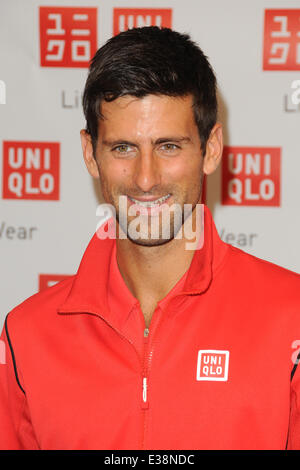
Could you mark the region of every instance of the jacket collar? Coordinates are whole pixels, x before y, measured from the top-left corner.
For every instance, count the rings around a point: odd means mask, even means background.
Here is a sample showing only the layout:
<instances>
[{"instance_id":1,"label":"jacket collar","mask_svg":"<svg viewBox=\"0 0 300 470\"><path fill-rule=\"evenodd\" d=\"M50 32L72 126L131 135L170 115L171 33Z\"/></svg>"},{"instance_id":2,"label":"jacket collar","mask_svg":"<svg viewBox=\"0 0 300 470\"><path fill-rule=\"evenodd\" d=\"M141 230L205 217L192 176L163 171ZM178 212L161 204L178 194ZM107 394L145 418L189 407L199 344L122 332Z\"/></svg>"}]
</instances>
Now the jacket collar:
<instances>
[{"instance_id":1,"label":"jacket collar","mask_svg":"<svg viewBox=\"0 0 300 470\"><path fill-rule=\"evenodd\" d=\"M58 313L73 313L88 312L105 317L109 316L108 301L107 296L109 281L110 264L116 240L108 238L104 240L99 239L96 232L87 247L80 264L77 273L74 277L72 285L66 299L58 308ZM207 290L212 281L214 272L216 271L222 262L228 250L228 245L221 240L218 234L210 212L207 206L204 206L204 242L202 248L195 251L186 279L183 290L186 295L193 294L200 294Z\"/></svg>"}]
</instances>

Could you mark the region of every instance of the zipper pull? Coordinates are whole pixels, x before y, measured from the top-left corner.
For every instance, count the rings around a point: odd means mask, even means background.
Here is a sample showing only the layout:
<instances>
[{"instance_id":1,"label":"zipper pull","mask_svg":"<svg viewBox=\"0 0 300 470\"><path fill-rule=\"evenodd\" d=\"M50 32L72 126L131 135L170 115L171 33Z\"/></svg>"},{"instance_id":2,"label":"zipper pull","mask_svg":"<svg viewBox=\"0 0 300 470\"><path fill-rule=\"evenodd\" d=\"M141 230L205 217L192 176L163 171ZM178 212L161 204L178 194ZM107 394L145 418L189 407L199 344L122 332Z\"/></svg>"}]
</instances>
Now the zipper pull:
<instances>
[{"instance_id":1,"label":"zipper pull","mask_svg":"<svg viewBox=\"0 0 300 470\"><path fill-rule=\"evenodd\" d=\"M146 403L147 401L147 379L145 376L143 379L143 402Z\"/></svg>"},{"instance_id":2,"label":"zipper pull","mask_svg":"<svg viewBox=\"0 0 300 470\"><path fill-rule=\"evenodd\" d=\"M147 338L149 334L149 330L150 329L146 328L144 330L144 337Z\"/></svg>"},{"instance_id":3,"label":"zipper pull","mask_svg":"<svg viewBox=\"0 0 300 470\"><path fill-rule=\"evenodd\" d=\"M142 409L148 409L149 405L148 401L147 400L147 378L145 377L143 377L142 398Z\"/></svg>"}]
</instances>

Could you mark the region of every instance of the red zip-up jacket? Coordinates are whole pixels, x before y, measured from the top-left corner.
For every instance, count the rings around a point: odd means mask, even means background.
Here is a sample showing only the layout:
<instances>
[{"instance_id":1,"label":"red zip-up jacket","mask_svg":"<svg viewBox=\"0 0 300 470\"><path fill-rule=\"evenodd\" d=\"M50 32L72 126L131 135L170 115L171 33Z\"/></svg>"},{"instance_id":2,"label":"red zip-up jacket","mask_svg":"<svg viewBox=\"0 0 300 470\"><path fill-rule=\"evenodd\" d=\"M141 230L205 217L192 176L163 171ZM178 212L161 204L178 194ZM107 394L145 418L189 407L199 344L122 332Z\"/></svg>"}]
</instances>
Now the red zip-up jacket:
<instances>
[{"instance_id":1,"label":"red zip-up jacket","mask_svg":"<svg viewBox=\"0 0 300 470\"><path fill-rule=\"evenodd\" d=\"M137 301L129 309L132 298L129 293L122 310L122 300L110 300L112 255L115 251L115 239L100 240L95 234L87 248L80 265L77 274L31 297L12 310L6 318L2 339L6 345L6 364L0 364L0 449L285 449L300 449L300 372L296 362L300 341L300 275L259 259L225 243L219 237L209 211L205 206L204 221L204 247L196 251L187 274L154 312L149 329L145 329L144 318Z\"/></svg>"}]
</instances>

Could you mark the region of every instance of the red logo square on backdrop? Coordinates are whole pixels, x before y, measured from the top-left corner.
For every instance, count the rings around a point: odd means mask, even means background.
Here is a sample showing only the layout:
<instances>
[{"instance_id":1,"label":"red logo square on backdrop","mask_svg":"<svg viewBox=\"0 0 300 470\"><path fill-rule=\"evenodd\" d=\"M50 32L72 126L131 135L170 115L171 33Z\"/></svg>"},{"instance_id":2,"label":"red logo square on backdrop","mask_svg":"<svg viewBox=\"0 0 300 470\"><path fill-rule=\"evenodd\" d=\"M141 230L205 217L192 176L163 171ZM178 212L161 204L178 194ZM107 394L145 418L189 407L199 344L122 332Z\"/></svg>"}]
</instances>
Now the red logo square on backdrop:
<instances>
[{"instance_id":1,"label":"red logo square on backdrop","mask_svg":"<svg viewBox=\"0 0 300 470\"><path fill-rule=\"evenodd\" d=\"M257 147L234 147L224 146L222 161L222 205L229 205L258 206L280 206L281 154L281 148Z\"/></svg>"},{"instance_id":2,"label":"red logo square on backdrop","mask_svg":"<svg viewBox=\"0 0 300 470\"><path fill-rule=\"evenodd\" d=\"M264 32L263 70L300 70L300 9L272 9L268 10L265 10Z\"/></svg>"},{"instance_id":3,"label":"red logo square on backdrop","mask_svg":"<svg viewBox=\"0 0 300 470\"><path fill-rule=\"evenodd\" d=\"M51 142L28 142L4 141L3 144L3 199L51 200L59 200L60 151L60 144Z\"/></svg>"},{"instance_id":4,"label":"red logo square on backdrop","mask_svg":"<svg viewBox=\"0 0 300 470\"><path fill-rule=\"evenodd\" d=\"M166 27L171 28L172 18L172 9L158 9L136 8L114 8L113 23L113 34L116 35L122 32L135 27L151 26Z\"/></svg>"},{"instance_id":5,"label":"red logo square on backdrop","mask_svg":"<svg viewBox=\"0 0 300 470\"><path fill-rule=\"evenodd\" d=\"M49 274L40 274L39 277L39 291L41 291L45 289L54 285L60 281L61 281L67 278L71 277L71 275L67 275Z\"/></svg>"},{"instance_id":6,"label":"red logo square on backdrop","mask_svg":"<svg viewBox=\"0 0 300 470\"><path fill-rule=\"evenodd\" d=\"M57 7L40 7L40 65L43 67L89 67L89 62L94 55L97 49L97 8Z\"/></svg>"}]
</instances>

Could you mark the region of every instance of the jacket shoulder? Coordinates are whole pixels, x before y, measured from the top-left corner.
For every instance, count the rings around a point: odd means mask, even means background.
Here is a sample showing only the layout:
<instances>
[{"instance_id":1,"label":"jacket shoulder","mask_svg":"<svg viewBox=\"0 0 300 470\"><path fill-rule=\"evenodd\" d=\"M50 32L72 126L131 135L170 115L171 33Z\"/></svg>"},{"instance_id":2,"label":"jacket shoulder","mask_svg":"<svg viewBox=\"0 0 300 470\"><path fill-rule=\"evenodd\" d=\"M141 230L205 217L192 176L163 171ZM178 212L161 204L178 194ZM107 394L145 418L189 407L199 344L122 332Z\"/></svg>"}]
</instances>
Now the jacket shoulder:
<instances>
[{"instance_id":1,"label":"jacket shoulder","mask_svg":"<svg viewBox=\"0 0 300 470\"><path fill-rule=\"evenodd\" d=\"M269 286L275 289L280 286L280 289L285 289L297 290L298 296L300 296L300 274L269 261L259 258L236 247L230 245L230 251L231 267L236 271L238 271L241 279L247 279L247 281L253 281L253 285L263 282L264 286L265 287Z\"/></svg>"},{"instance_id":2,"label":"jacket shoulder","mask_svg":"<svg viewBox=\"0 0 300 470\"><path fill-rule=\"evenodd\" d=\"M21 327L27 325L34 321L50 321L49 315L52 316L56 313L58 307L67 297L72 287L75 275L73 275L41 291L30 296L11 310L7 315L8 320L10 324L12 323Z\"/></svg>"}]
</instances>

